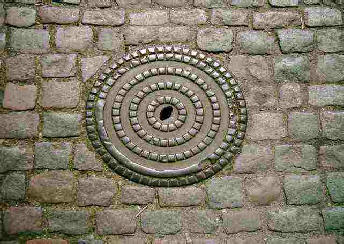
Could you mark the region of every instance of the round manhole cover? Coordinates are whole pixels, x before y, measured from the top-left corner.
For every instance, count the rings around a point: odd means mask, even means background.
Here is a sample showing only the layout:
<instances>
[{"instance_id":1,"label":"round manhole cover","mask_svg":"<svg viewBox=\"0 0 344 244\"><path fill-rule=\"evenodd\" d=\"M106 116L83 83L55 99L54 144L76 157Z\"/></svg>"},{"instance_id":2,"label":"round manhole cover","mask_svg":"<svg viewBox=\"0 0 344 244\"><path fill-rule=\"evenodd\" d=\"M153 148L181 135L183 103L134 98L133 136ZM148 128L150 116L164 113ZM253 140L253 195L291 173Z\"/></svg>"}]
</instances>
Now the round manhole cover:
<instances>
[{"instance_id":1,"label":"round manhole cover","mask_svg":"<svg viewBox=\"0 0 344 244\"><path fill-rule=\"evenodd\" d=\"M246 128L247 115L244 98L237 83L219 62L199 52L184 48L168 46L158 46L137 51L126 55L104 71L93 87L89 95L86 108L87 131L93 145L106 163L116 172L133 181L143 184L155 186L178 186L192 184L209 177L213 175L224 167L240 149Z\"/></svg>"}]
</instances>

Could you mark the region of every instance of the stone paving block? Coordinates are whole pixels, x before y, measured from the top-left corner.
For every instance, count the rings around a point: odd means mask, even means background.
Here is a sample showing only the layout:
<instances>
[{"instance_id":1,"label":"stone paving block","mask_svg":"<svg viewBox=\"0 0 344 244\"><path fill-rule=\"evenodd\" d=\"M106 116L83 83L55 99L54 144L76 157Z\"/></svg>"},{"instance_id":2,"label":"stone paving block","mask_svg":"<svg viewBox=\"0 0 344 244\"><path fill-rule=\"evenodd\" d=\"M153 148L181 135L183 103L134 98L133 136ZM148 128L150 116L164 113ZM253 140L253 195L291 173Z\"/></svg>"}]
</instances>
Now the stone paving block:
<instances>
[{"instance_id":1,"label":"stone paving block","mask_svg":"<svg viewBox=\"0 0 344 244\"><path fill-rule=\"evenodd\" d=\"M111 51L122 52L124 49L124 35L116 30L108 28L104 28L100 30L98 37L98 47L100 50Z\"/></svg>"},{"instance_id":2,"label":"stone paving block","mask_svg":"<svg viewBox=\"0 0 344 244\"><path fill-rule=\"evenodd\" d=\"M37 207L11 207L4 212L4 229L6 233L12 235L21 233L26 232L32 232L36 233L42 231L42 209Z\"/></svg>"},{"instance_id":3,"label":"stone paving block","mask_svg":"<svg viewBox=\"0 0 344 244\"><path fill-rule=\"evenodd\" d=\"M81 61L81 66L82 76L83 82L85 82L94 75L103 64L108 61L109 57L105 56L96 56L94 57L86 58L82 58Z\"/></svg>"},{"instance_id":4,"label":"stone paving block","mask_svg":"<svg viewBox=\"0 0 344 244\"><path fill-rule=\"evenodd\" d=\"M191 233L208 234L214 233L217 229L220 223L220 219L218 215L216 212L208 210L189 210L191 211L186 211L183 215L183 225L186 230Z\"/></svg>"},{"instance_id":5,"label":"stone paving block","mask_svg":"<svg viewBox=\"0 0 344 244\"><path fill-rule=\"evenodd\" d=\"M68 81L60 81L56 79L47 82L45 81L42 82L42 98L41 105L45 108L74 108L78 106L79 100L80 90L78 80L73 78Z\"/></svg>"},{"instance_id":6,"label":"stone paving block","mask_svg":"<svg viewBox=\"0 0 344 244\"><path fill-rule=\"evenodd\" d=\"M14 80L21 81L30 80L35 78L35 57L30 55L27 55L23 54L25 55L20 55L12 57L6 59L5 64L6 62L6 76L8 80Z\"/></svg>"},{"instance_id":7,"label":"stone paving block","mask_svg":"<svg viewBox=\"0 0 344 244\"><path fill-rule=\"evenodd\" d=\"M115 244L146 244L149 242L145 239L147 238L133 237L122 237L124 238L119 237L115 237L115 238L110 239L108 243Z\"/></svg>"},{"instance_id":8,"label":"stone paving block","mask_svg":"<svg viewBox=\"0 0 344 244\"><path fill-rule=\"evenodd\" d=\"M334 54L326 54L328 55L319 56L318 58L317 69L317 73L320 81L334 82L338 82L343 80L344 78L344 71L342 68L344 64L344 55Z\"/></svg>"},{"instance_id":9,"label":"stone paving block","mask_svg":"<svg viewBox=\"0 0 344 244\"><path fill-rule=\"evenodd\" d=\"M338 169L344 169L344 145L330 145L326 146L321 146L319 152L320 161L322 166L324 167L328 167Z\"/></svg>"},{"instance_id":10,"label":"stone paving block","mask_svg":"<svg viewBox=\"0 0 344 244\"><path fill-rule=\"evenodd\" d=\"M280 56L275 58L274 61L274 67L275 81L278 82L309 82L310 78L310 63L308 57L304 56L297 56L293 55L291 56Z\"/></svg>"},{"instance_id":11,"label":"stone paving block","mask_svg":"<svg viewBox=\"0 0 344 244\"><path fill-rule=\"evenodd\" d=\"M121 192L121 202L125 204L134 204L143 205L147 204L152 203L154 202L155 194L155 189L153 188L127 185L122 187Z\"/></svg>"},{"instance_id":12,"label":"stone paving block","mask_svg":"<svg viewBox=\"0 0 344 244\"><path fill-rule=\"evenodd\" d=\"M267 215L268 221L268 228L273 231L284 232L284 233L293 232L299 232L304 233L302 232L319 231L322 227L322 219L319 213L316 209L305 207L288 207L290 208L285 208L278 210L272 210L268 211Z\"/></svg>"},{"instance_id":13,"label":"stone paving block","mask_svg":"<svg viewBox=\"0 0 344 244\"><path fill-rule=\"evenodd\" d=\"M175 234L182 230L182 218L181 213L180 211L172 210L157 210L153 211L145 211L141 216L141 227L144 233L162 235Z\"/></svg>"},{"instance_id":14,"label":"stone paving block","mask_svg":"<svg viewBox=\"0 0 344 244\"><path fill-rule=\"evenodd\" d=\"M308 30L292 29L283 29L277 31L280 42L281 49L283 53L304 52L308 52L313 50L314 45L314 34L313 32Z\"/></svg>"},{"instance_id":15,"label":"stone paving block","mask_svg":"<svg viewBox=\"0 0 344 244\"><path fill-rule=\"evenodd\" d=\"M155 26L129 26L123 30L125 42L130 45L145 44L151 43L152 42L158 40L159 27Z\"/></svg>"},{"instance_id":16,"label":"stone paving block","mask_svg":"<svg viewBox=\"0 0 344 244\"><path fill-rule=\"evenodd\" d=\"M192 187L180 188L158 188L159 203L161 207L165 207L167 206L172 207L193 206L202 205L205 201L205 197L206 197L205 193L202 189L195 187L190 186Z\"/></svg>"},{"instance_id":17,"label":"stone paving block","mask_svg":"<svg viewBox=\"0 0 344 244\"><path fill-rule=\"evenodd\" d=\"M231 177L225 176L227 177L216 178L212 178L206 185L206 189L208 197L208 203L209 207L213 209L234 208L238 208L243 206L243 201L242 182L241 178L235 177Z\"/></svg>"},{"instance_id":18,"label":"stone paving block","mask_svg":"<svg viewBox=\"0 0 344 244\"><path fill-rule=\"evenodd\" d=\"M326 185L330 195L333 202L338 203L344 203L344 190L343 192L344 186L344 173L342 172L329 172L331 173L327 173L327 176Z\"/></svg>"},{"instance_id":19,"label":"stone paving block","mask_svg":"<svg viewBox=\"0 0 344 244\"><path fill-rule=\"evenodd\" d=\"M96 161L95 153L91 151L87 148L85 144L81 143L75 145L74 156L74 168L81 171L85 171L89 170L96 171L102 171L103 167L102 168L102 163L97 160Z\"/></svg>"},{"instance_id":20,"label":"stone paving block","mask_svg":"<svg viewBox=\"0 0 344 244\"><path fill-rule=\"evenodd\" d=\"M317 175L288 175L290 176L285 176L284 181L284 189L286 196L288 204L298 205L309 204L317 204L323 200L323 190L320 177Z\"/></svg>"},{"instance_id":21,"label":"stone paving block","mask_svg":"<svg viewBox=\"0 0 344 244\"><path fill-rule=\"evenodd\" d=\"M224 232L227 234L233 234L241 232L252 232L256 231L260 229L262 225L262 221L258 213L259 212L254 211L243 210L239 211L231 211L224 213L222 217L223 219L223 224Z\"/></svg>"},{"instance_id":22,"label":"stone paving block","mask_svg":"<svg viewBox=\"0 0 344 244\"><path fill-rule=\"evenodd\" d=\"M72 173L67 171L50 171L44 172L39 174L32 177L29 184L28 194L29 198L42 203L66 203L74 201L75 191L74 185L75 183L74 177Z\"/></svg>"},{"instance_id":23,"label":"stone paving block","mask_svg":"<svg viewBox=\"0 0 344 244\"><path fill-rule=\"evenodd\" d=\"M42 77L55 77L59 78L75 76L76 72L76 61L77 55L75 54L66 55L60 54L50 54L42 57L40 61L41 61L42 69Z\"/></svg>"},{"instance_id":24,"label":"stone paving block","mask_svg":"<svg viewBox=\"0 0 344 244\"><path fill-rule=\"evenodd\" d=\"M234 167L234 172L237 173L246 173L244 174L252 173L263 172L267 170L271 167L273 159L273 154L271 148L271 147L262 146L254 144L249 144L247 145L243 145L241 153L236 157Z\"/></svg>"},{"instance_id":25,"label":"stone paving block","mask_svg":"<svg viewBox=\"0 0 344 244\"><path fill-rule=\"evenodd\" d=\"M213 8L217 8L224 7L225 3L224 4L224 0L194 0L194 6L196 7Z\"/></svg>"},{"instance_id":26,"label":"stone paving block","mask_svg":"<svg viewBox=\"0 0 344 244\"><path fill-rule=\"evenodd\" d=\"M324 7L309 7L304 10L305 12L305 23L306 25L311 27L324 26L334 26L343 24L342 20L342 16L340 10L332 8Z\"/></svg>"},{"instance_id":27,"label":"stone paving block","mask_svg":"<svg viewBox=\"0 0 344 244\"><path fill-rule=\"evenodd\" d=\"M100 206L109 206L112 202L114 197L117 192L117 188L115 183L110 179L94 177L85 178L79 179L78 189L78 193L77 197L79 206L89 206L93 205Z\"/></svg>"},{"instance_id":28,"label":"stone paving block","mask_svg":"<svg viewBox=\"0 0 344 244\"><path fill-rule=\"evenodd\" d=\"M171 8L179 7L183 7L187 5L188 4L188 0L166 0L168 1L164 0L153 0L153 2L159 5Z\"/></svg>"},{"instance_id":29,"label":"stone paving block","mask_svg":"<svg viewBox=\"0 0 344 244\"><path fill-rule=\"evenodd\" d=\"M252 86L252 85L248 86L248 88L247 95L245 96L247 104L247 107L271 108L276 107L277 103L277 93L276 86L264 85L259 84L259 85Z\"/></svg>"},{"instance_id":30,"label":"stone paving block","mask_svg":"<svg viewBox=\"0 0 344 244\"><path fill-rule=\"evenodd\" d=\"M337 52L344 51L344 31L340 29L333 29L325 28L327 29L317 30L316 34L318 49L325 52Z\"/></svg>"},{"instance_id":31,"label":"stone paving block","mask_svg":"<svg viewBox=\"0 0 344 244\"><path fill-rule=\"evenodd\" d=\"M282 108L291 108L300 107L302 104L302 94L300 84L296 83L286 83L281 85L279 93L279 106Z\"/></svg>"},{"instance_id":32,"label":"stone paving block","mask_svg":"<svg viewBox=\"0 0 344 244\"><path fill-rule=\"evenodd\" d=\"M69 8L59 7L43 6L38 8L38 16L39 16L42 23L46 24L50 24L54 23L59 24L70 24L78 22L80 18L80 10L77 8Z\"/></svg>"},{"instance_id":33,"label":"stone paving block","mask_svg":"<svg viewBox=\"0 0 344 244\"><path fill-rule=\"evenodd\" d=\"M7 33L5 32L6 28L2 28L1 30L0 28L0 50L2 51L4 50L6 45L6 41Z\"/></svg>"},{"instance_id":34,"label":"stone paving block","mask_svg":"<svg viewBox=\"0 0 344 244\"><path fill-rule=\"evenodd\" d=\"M92 1L88 1L88 5L89 7L93 7L104 8L111 7L113 2L112 0L94 0Z\"/></svg>"},{"instance_id":35,"label":"stone paving block","mask_svg":"<svg viewBox=\"0 0 344 244\"><path fill-rule=\"evenodd\" d=\"M238 7L248 8L249 7L260 7L264 6L264 5L266 1L265 0L261 0L255 1L257 0L232 0L231 5Z\"/></svg>"},{"instance_id":36,"label":"stone paving block","mask_svg":"<svg viewBox=\"0 0 344 244\"><path fill-rule=\"evenodd\" d=\"M135 232L137 226L136 223L137 219L136 218L136 211L132 210L104 210L96 214L96 230L99 235L112 235L127 234L131 234Z\"/></svg>"},{"instance_id":37,"label":"stone paving block","mask_svg":"<svg viewBox=\"0 0 344 244\"><path fill-rule=\"evenodd\" d=\"M14 173L7 174L3 181L1 187L1 193L2 199L9 200L14 200L18 201L20 200L24 200L25 196L26 187L25 174L23 173L18 173L14 172Z\"/></svg>"},{"instance_id":38,"label":"stone paving block","mask_svg":"<svg viewBox=\"0 0 344 244\"><path fill-rule=\"evenodd\" d=\"M253 28L256 29L261 29L280 28L290 26L300 26L301 24L301 16L298 12L292 11L283 11L285 12L277 11L266 11L268 12L263 12L261 13L257 12L253 13Z\"/></svg>"},{"instance_id":39,"label":"stone paving block","mask_svg":"<svg viewBox=\"0 0 344 244\"><path fill-rule=\"evenodd\" d=\"M275 168L277 171L292 172L304 172L316 169L317 163L317 153L315 147L311 145L301 144L297 145L280 145L275 147Z\"/></svg>"},{"instance_id":40,"label":"stone paving block","mask_svg":"<svg viewBox=\"0 0 344 244\"><path fill-rule=\"evenodd\" d=\"M6 22L7 24L18 27L27 27L31 26L35 24L36 16L36 10L31 8L25 7L11 7L7 9Z\"/></svg>"},{"instance_id":41,"label":"stone paving block","mask_svg":"<svg viewBox=\"0 0 344 244\"><path fill-rule=\"evenodd\" d=\"M272 54L274 49L275 44L274 43L275 38L262 31L246 31L244 32L239 32L237 36L237 41L239 44L242 53L253 54Z\"/></svg>"},{"instance_id":42,"label":"stone paving block","mask_svg":"<svg viewBox=\"0 0 344 244\"><path fill-rule=\"evenodd\" d=\"M131 25L145 26L158 25L163 25L168 23L169 21L169 15L168 11L162 10L145 10L147 11L139 12L134 12L129 14L129 21Z\"/></svg>"},{"instance_id":43,"label":"stone paving block","mask_svg":"<svg viewBox=\"0 0 344 244\"><path fill-rule=\"evenodd\" d=\"M38 135L39 115L34 112L15 112L17 113L1 114L0 117L0 138L30 138L37 137Z\"/></svg>"},{"instance_id":44,"label":"stone paving block","mask_svg":"<svg viewBox=\"0 0 344 244\"><path fill-rule=\"evenodd\" d=\"M26 244L68 244L68 241L67 240L59 239L32 239L34 240L30 240L26 241Z\"/></svg>"},{"instance_id":45,"label":"stone paving block","mask_svg":"<svg viewBox=\"0 0 344 244\"><path fill-rule=\"evenodd\" d=\"M325 229L326 231L341 230L341 232L344 228L344 208L342 207L332 207L334 208L329 208L322 210L322 214L324 218L324 223Z\"/></svg>"},{"instance_id":46,"label":"stone paving block","mask_svg":"<svg viewBox=\"0 0 344 244\"><path fill-rule=\"evenodd\" d=\"M4 8L4 4L2 3L0 3L0 24L1 26L4 25L5 21L6 13Z\"/></svg>"},{"instance_id":47,"label":"stone paving block","mask_svg":"<svg viewBox=\"0 0 344 244\"><path fill-rule=\"evenodd\" d=\"M5 89L3 103L3 107L6 108L13 110L26 110L33 109L35 106L36 98L37 94L37 90L36 86L32 85L22 85L24 86L14 84L12 83L7 83Z\"/></svg>"},{"instance_id":48,"label":"stone paving block","mask_svg":"<svg viewBox=\"0 0 344 244\"><path fill-rule=\"evenodd\" d=\"M62 143L58 143L43 142L39 143L35 143L35 168L40 169L67 169L68 167L69 159L71 155L72 151L71 144L69 143L64 142Z\"/></svg>"},{"instance_id":49,"label":"stone paving block","mask_svg":"<svg viewBox=\"0 0 344 244\"><path fill-rule=\"evenodd\" d=\"M230 30L223 28L206 28L200 30L197 35L197 44L200 49L205 51L216 52L228 52L232 50L233 46L232 44L233 40L233 34L232 30Z\"/></svg>"},{"instance_id":50,"label":"stone paving block","mask_svg":"<svg viewBox=\"0 0 344 244\"><path fill-rule=\"evenodd\" d=\"M85 24L100 25L115 26L119 26L124 24L124 17L125 13L123 9L116 10L110 9L101 9L99 10L87 10L85 11L82 19L82 23Z\"/></svg>"},{"instance_id":51,"label":"stone paving block","mask_svg":"<svg viewBox=\"0 0 344 244\"><path fill-rule=\"evenodd\" d=\"M93 34L92 29L88 26L72 26L70 27L59 27L57 28L56 39L56 46L59 51L69 52L78 51L82 51L86 49L91 47L93 38Z\"/></svg>"},{"instance_id":52,"label":"stone paving block","mask_svg":"<svg viewBox=\"0 0 344 244\"><path fill-rule=\"evenodd\" d=\"M253 204L258 205L269 205L279 200L280 198L281 189L279 179L276 177L270 176L266 176L268 177L259 177L247 180L245 186L246 192L249 199Z\"/></svg>"},{"instance_id":53,"label":"stone paving block","mask_svg":"<svg viewBox=\"0 0 344 244\"><path fill-rule=\"evenodd\" d=\"M272 237L267 240L266 244L305 244L305 240L300 238L286 238Z\"/></svg>"},{"instance_id":54,"label":"stone paving block","mask_svg":"<svg viewBox=\"0 0 344 244\"><path fill-rule=\"evenodd\" d=\"M259 81L266 82L267 82L271 81L272 73L272 71L270 69L270 64L269 59L263 56L249 56L248 59L248 63L247 68L249 75L250 75Z\"/></svg>"},{"instance_id":55,"label":"stone paving block","mask_svg":"<svg viewBox=\"0 0 344 244\"><path fill-rule=\"evenodd\" d=\"M87 224L89 217L89 215L87 211L80 211L58 210L51 210L53 211L49 211L48 218L48 227L49 231L56 232L72 235L77 235L84 234L88 232L88 224Z\"/></svg>"},{"instance_id":56,"label":"stone paving block","mask_svg":"<svg viewBox=\"0 0 344 244\"><path fill-rule=\"evenodd\" d=\"M22 29L10 28L10 34L9 47L13 49L15 51L26 53L45 53L49 51L49 38L50 38L48 30L34 29Z\"/></svg>"},{"instance_id":57,"label":"stone paving block","mask_svg":"<svg viewBox=\"0 0 344 244\"><path fill-rule=\"evenodd\" d=\"M214 9L213 11L212 9L211 22L212 24L217 25L238 26L248 26L249 18L249 12L245 10L234 10L218 9Z\"/></svg>"},{"instance_id":58,"label":"stone paving block","mask_svg":"<svg viewBox=\"0 0 344 244\"><path fill-rule=\"evenodd\" d=\"M205 10L200 9L180 10L175 9L170 11L170 16L171 22L174 24L187 25L193 25L206 24L207 22L207 14Z\"/></svg>"},{"instance_id":59,"label":"stone paving block","mask_svg":"<svg viewBox=\"0 0 344 244\"><path fill-rule=\"evenodd\" d=\"M299 5L299 1L297 0L269 0L269 3L274 7L297 7Z\"/></svg>"},{"instance_id":60,"label":"stone paving block","mask_svg":"<svg viewBox=\"0 0 344 244\"><path fill-rule=\"evenodd\" d=\"M226 244L253 244L251 243L260 244L265 244L265 242L263 238L259 236L249 236L247 237L241 237L231 238L227 239L227 240ZM220 241L219 243L221 243ZM207 244L206 242L205 244Z\"/></svg>"},{"instance_id":61,"label":"stone paving block","mask_svg":"<svg viewBox=\"0 0 344 244\"><path fill-rule=\"evenodd\" d=\"M335 238L330 236L325 236L323 237L315 238L311 238L307 240L307 244L335 244L337 243Z\"/></svg>"},{"instance_id":62,"label":"stone paving block","mask_svg":"<svg viewBox=\"0 0 344 244\"><path fill-rule=\"evenodd\" d=\"M344 140L344 111L324 111L322 112L321 113L321 122L322 126L323 134L324 137L332 140Z\"/></svg>"},{"instance_id":63,"label":"stone paving block","mask_svg":"<svg viewBox=\"0 0 344 244\"><path fill-rule=\"evenodd\" d=\"M187 42L194 41L196 38L196 34L193 29L190 28L185 26L177 26L175 27L161 27L157 29L157 40L162 43L179 42Z\"/></svg>"},{"instance_id":64,"label":"stone paving block","mask_svg":"<svg viewBox=\"0 0 344 244\"><path fill-rule=\"evenodd\" d=\"M80 134L79 123L80 125L81 116L78 114L73 114L58 112L46 112L44 113L43 114L43 136L46 137L70 137L79 136Z\"/></svg>"},{"instance_id":65,"label":"stone paving block","mask_svg":"<svg viewBox=\"0 0 344 244\"><path fill-rule=\"evenodd\" d=\"M19 146L14 147L0 146L0 173L3 173L9 171L20 171L29 170L33 168L33 153L31 152L27 149L22 147L17 147Z\"/></svg>"},{"instance_id":66,"label":"stone paving block","mask_svg":"<svg viewBox=\"0 0 344 244\"><path fill-rule=\"evenodd\" d=\"M320 134L320 127L319 118L318 114L313 113L309 112L292 112L289 114L288 121L288 129L289 135L292 139L302 141L306 141L312 139L318 138Z\"/></svg>"},{"instance_id":67,"label":"stone paving block","mask_svg":"<svg viewBox=\"0 0 344 244\"><path fill-rule=\"evenodd\" d=\"M247 131L247 137L253 140L278 139L280 139L287 136L287 132L285 123L283 119L283 113L262 112L262 113L253 114L249 120L249 127Z\"/></svg>"},{"instance_id":68,"label":"stone paving block","mask_svg":"<svg viewBox=\"0 0 344 244\"><path fill-rule=\"evenodd\" d=\"M344 87L340 85L313 85L315 86L310 86L308 87L309 99L309 104L320 107L330 105L336 105L343 106L344 104Z\"/></svg>"},{"instance_id":69,"label":"stone paving block","mask_svg":"<svg viewBox=\"0 0 344 244\"><path fill-rule=\"evenodd\" d=\"M138 8L150 7L152 2L151 0L116 0L116 2L120 7L131 8L133 7Z\"/></svg>"}]
</instances>

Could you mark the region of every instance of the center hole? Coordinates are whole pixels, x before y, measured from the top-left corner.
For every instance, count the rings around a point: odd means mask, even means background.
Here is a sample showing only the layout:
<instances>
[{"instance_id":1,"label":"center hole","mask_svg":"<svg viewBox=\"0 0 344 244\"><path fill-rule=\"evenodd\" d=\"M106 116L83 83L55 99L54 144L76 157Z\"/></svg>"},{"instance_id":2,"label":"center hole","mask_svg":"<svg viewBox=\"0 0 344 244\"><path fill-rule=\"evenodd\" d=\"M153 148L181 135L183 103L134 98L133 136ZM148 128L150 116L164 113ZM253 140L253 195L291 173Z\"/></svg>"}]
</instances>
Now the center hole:
<instances>
[{"instance_id":1,"label":"center hole","mask_svg":"<svg viewBox=\"0 0 344 244\"><path fill-rule=\"evenodd\" d=\"M173 107L172 106L169 106L165 107L161 110L160 115L160 120L164 121L165 120L170 118L172 114L173 110Z\"/></svg>"}]
</instances>

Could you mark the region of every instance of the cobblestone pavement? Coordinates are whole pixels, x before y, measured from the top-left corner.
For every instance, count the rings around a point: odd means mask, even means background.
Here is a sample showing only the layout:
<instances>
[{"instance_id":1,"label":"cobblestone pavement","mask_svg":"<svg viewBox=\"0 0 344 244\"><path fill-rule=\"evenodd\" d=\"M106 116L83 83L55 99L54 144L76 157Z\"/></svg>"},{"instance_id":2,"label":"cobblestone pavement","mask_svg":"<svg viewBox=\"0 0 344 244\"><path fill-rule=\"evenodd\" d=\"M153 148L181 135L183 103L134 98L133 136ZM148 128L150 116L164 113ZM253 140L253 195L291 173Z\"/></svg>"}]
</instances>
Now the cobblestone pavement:
<instances>
[{"instance_id":1,"label":"cobblestone pavement","mask_svg":"<svg viewBox=\"0 0 344 244\"><path fill-rule=\"evenodd\" d=\"M138 243L175 244L179 243L278 244L344 244L344 49L343 0L168 0L60 0L56 3L38 2L34 0L0 0L0 47L1 51L0 104L0 234L1 244L13 244L26 241L30 244L63 244L77 242L91 244L114 243ZM222 62L238 80L244 93L249 113L248 128L241 154L226 168L208 180L188 187L172 188L152 188L132 183L112 172L94 151L87 137L84 111L87 94L98 75L100 66L129 52L154 44L177 44L200 50Z\"/></svg>"}]
</instances>

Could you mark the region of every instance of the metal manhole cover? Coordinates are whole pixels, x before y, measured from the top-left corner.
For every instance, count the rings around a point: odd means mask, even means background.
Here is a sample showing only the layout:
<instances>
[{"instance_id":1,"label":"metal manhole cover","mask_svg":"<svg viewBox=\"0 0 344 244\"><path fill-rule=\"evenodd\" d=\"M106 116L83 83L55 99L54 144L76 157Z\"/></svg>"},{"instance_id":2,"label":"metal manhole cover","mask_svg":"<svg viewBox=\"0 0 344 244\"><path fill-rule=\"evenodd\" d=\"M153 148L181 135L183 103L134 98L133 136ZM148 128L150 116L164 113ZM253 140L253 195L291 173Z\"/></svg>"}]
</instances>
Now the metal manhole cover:
<instances>
[{"instance_id":1,"label":"metal manhole cover","mask_svg":"<svg viewBox=\"0 0 344 244\"><path fill-rule=\"evenodd\" d=\"M117 173L133 181L143 184L154 186L178 186L196 183L213 175L224 167L240 149L246 128L247 114L244 98L237 83L219 62L199 52L184 48L169 46L157 46L131 53L116 62L102 73L99 79L94 85L89 95L86 108L86 119L88 135L93 145L106 163Z\"/></svg>"}]
</instances>

